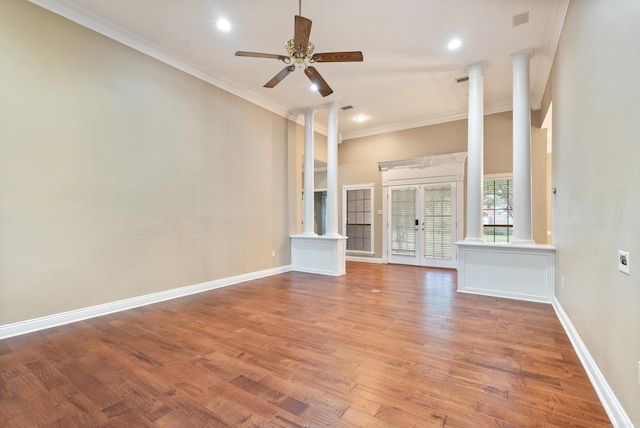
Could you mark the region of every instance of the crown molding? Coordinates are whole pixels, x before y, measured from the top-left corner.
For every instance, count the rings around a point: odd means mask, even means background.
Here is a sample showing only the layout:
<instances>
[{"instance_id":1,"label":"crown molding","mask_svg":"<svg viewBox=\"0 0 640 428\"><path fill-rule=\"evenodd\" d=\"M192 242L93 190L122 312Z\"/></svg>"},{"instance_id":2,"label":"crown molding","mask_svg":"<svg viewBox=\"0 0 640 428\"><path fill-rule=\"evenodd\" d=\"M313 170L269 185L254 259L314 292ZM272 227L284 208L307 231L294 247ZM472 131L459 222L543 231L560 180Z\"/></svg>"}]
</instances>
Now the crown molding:
<instances>
[{"instance_id":1,"label":"crown molding","mask_svg":"<svg viewBox=\"0 0 640 428\"><path fill-rule=\"evenodd\" d=\"M276 102L269 98L261 96L251 89L238 85L208 72L171 49L139 34L127 27L113 20L106 18L95 11L72 0L28 0L32 3L122 44L199 79L261 107L278 115L303 125L304 121L298 111L292 111L284 105ZM320 127L316 132L326 133L325 127Z\"/></svg>"},{"instance_id":2,"label":"crown molding","mask_svg":"<svg viewBox=\"0 0 640 428\"><path fill-rule=\"evenodd\" d=\"M253 89L239 85L221 77L208 72L202 67L169 48L139 34L127 27L98 13L92 9L80 4L74 0L29 0L30 2L67 19L197 78L300 125L304 125L304 118L298 109L292 110L283 104L257 93ZM534 50L537 61L531 71L531 90L533 109L540 105L545 87L545 83L550 72L553 60L568 7L569 0L560 0L556 2L551 2L547 11L549 23L543 36L543 46L549 47ZM342 136L343 140L359 138L384 133L404 130L465 119L469 116L467 111L457 112L431 116L417 120L413 120L349 132L345 132ZM485 115L512 110L511 103L485 108ZM327 126L315 123L315 132L327 136Z\"/></svg>"},{"instance_id":3,"label":"crown molding","mask_svg":"<svg viewBox=\"0 0 640 428\"><path fill-rule=\"evenodd\" d=\"M533 104L540 105L546 88L546 83L550 74L560 37L570 0L557 0L559 1L548 2L548 8L546 12L545 22L547 23L543 33L539 48L534 48L534 54L536 58L536 62L532 66L530 73L531 79L531 96Z\"/></svg>"},{"instance_id":4,"label":"crown molding","mask_svg":"<svg viewBox=\"0 0 640 428\"><path fill-rule=\"evenodd\" d=\"M435 115L417 120L408 121L391 124L378 127L359 130L351 132L345 132L343 135L343 141L380 134L405 130L427 126L450 122L458 120L463 120L468 118L468 111L460 111L462 112L451 113L440 115ZM508 103L485 107L484 111L484 115L499 113L512 110L512 103Z\"/></svg>"}]
</instances>

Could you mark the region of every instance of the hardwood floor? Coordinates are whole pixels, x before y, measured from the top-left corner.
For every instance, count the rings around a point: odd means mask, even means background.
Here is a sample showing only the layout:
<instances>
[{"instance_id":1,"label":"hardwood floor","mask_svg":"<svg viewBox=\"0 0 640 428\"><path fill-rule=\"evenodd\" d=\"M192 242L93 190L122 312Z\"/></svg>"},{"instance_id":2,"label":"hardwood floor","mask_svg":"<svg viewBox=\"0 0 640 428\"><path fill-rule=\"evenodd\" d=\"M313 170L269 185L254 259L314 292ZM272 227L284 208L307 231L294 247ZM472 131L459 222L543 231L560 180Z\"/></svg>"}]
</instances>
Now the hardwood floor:
<instances>
[{"instance_id":1,"label":"hardwood floor","mask_svg":"<svg viewBox=\"0 0 640 428\"><path fill-rule=\"evenodd\" d=\"M347 263L348 274L338 278L299 273L284 274L0 341L0 427L128 427L309 426L348 427L588 427L611 426L579 361L551 306L455 293L455 272L406 266Z\"/></svg>"}]
</instances>

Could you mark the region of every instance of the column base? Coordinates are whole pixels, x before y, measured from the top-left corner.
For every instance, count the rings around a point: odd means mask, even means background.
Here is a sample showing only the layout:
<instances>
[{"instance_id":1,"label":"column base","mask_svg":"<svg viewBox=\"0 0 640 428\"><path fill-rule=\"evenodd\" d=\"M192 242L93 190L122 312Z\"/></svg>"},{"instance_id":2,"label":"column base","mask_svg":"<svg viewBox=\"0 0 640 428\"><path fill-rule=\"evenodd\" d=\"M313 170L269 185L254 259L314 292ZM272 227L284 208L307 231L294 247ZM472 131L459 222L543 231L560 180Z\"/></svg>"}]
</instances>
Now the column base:
<instances>
[{"instance_id":1,"label":"column base","mask_svg":"<svg viewBox=\"0 0 640 428\"><path fill-rule=\"evenodd\" d=\"M555 246L547 245L531 245L488 243L475 243L460 241L455 244L458 248L458 291L462 292L531 301L551 303L554 295Z\"/></svg>"},{"instance_id":2,"label":"column base","mask_svg":"<svg viewBox=\"0 0 640 428\"><path fill-rule=\"evenodd\" d=\"M531 239L515 239L515 238L511 240L511 244L514 245L534 246L536 245L535 241Z\"/></svg>"},{"instance_id":3,"label":"column base","mask_svg":"<svg viewBox=\"0 0 640 428\"><path fill-rule=\"evenodd\" d=\"M321 235L317 236L293 235L291 239L292 270L302 272L336 276L340 276L346 274L346 237Z\"/></svg>"}]
</instances>

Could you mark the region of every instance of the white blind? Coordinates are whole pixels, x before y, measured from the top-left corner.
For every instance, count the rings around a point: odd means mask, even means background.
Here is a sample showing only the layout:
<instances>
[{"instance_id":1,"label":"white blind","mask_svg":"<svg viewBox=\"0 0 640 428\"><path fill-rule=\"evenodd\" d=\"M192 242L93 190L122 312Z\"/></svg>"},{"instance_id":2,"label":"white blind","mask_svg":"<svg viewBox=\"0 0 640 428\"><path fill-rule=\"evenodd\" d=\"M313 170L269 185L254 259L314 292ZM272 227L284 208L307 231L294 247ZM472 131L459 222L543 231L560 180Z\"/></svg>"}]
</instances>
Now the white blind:
<instances>
[{"instance_id":1,"label":"white blind","mask_svg":"<svg viewBox=\"0 0 640 428\"><path fill-rule=\"evenodd\" d=\"M416 251L415 238L416 204L416 192L414 188L391 189L391 206L392 210L391 217L391 251L393 255L402 255L415 256Z\"/></svg>"},{"instance_id":2,"label":"white blind","mask_svg":"<svg viewBox=\"0 0 640 428\"><path fill-rule=\"evenodd\" d=\"M431 187L424 187L424 256L433 258L444 259L451 259L453 248L452 225L452 190L450 185L445 186Z\"/></svg>"}]
</instances>

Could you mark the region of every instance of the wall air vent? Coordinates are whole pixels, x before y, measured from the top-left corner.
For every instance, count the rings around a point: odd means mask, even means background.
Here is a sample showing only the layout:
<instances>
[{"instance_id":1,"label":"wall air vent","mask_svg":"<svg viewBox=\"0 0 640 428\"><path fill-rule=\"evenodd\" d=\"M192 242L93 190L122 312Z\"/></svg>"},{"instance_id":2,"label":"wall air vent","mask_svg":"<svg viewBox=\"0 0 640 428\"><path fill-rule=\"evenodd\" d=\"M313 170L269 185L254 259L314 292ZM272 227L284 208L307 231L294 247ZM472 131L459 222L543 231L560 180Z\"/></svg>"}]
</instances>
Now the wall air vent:
<instances>
[{"instance_id":1,"label":"wall air vent","mask_svg":"<svg viewBox=\"0 0 640 428\"><path fill-rule=\"evenodd\" d=\"M529 22L529 11L525 12L517 15L512 16L512 27L514 27L525 24Z\"/></svg>"}]
</instances>

